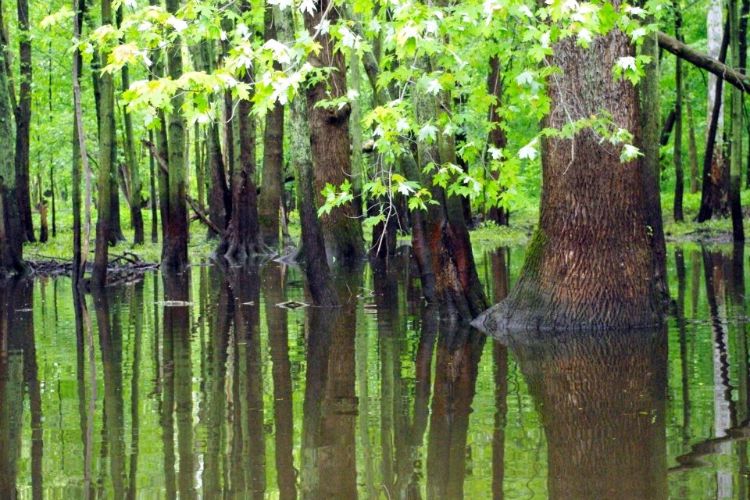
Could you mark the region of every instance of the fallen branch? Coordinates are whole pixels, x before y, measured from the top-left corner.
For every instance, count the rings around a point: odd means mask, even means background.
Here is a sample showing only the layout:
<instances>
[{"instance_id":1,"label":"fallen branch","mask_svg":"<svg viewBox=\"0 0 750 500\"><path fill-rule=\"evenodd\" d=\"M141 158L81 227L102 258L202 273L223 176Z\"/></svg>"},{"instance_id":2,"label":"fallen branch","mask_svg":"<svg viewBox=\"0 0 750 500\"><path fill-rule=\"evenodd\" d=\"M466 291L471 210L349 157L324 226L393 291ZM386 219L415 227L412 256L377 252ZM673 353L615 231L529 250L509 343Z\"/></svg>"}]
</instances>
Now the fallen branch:
<instances>
[{"instance_id":1,"label":"fallen branch","mask_svg":"<svg viewBox=\"0 0 750 500\"><path fill-rule=\"evenodd\" d=\"M661 48L688 62L713 74L746 93L750 91L750 78L744 75L740 72L713 58L701 52L694 49L673 37L662 32L658 32L658 43Z\"/></svg>"}]
</instances>

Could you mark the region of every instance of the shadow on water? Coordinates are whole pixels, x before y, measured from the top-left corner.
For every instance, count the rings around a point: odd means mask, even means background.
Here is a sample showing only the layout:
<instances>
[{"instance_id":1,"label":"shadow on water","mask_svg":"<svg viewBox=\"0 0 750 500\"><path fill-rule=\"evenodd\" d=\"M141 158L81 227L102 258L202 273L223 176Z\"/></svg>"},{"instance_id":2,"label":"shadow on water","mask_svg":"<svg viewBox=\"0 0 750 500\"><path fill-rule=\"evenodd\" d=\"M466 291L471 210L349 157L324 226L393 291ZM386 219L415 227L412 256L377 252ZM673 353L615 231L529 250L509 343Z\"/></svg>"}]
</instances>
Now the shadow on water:
<instances>
[{"instance_id":1,"label":"shadow on water","mask_svg":"<svg viewBox=\"0 0 750 500\"><path fill-rule=\"evenodd\" d=\"M418 273L405 252L385 266L371 266L334 279L342 305L335 308L313 308L300 271L275 262L242 268L195 267L184 275L150 275L142 282L114 287L97 296L77 296L66 280L12 283L0 289L0 498L323 498L385 498L420 499L548 497L557 498L739 498L747 497L750 412L744 248L670 249L670 288L674 294L672 317L662 331L526 335L504 345L469 329L440 321L437 311L421 299ZM521 250L499 249L476 259L488 295L497 302L506 296L518 274Z\"/></svg>"}]
</instances>

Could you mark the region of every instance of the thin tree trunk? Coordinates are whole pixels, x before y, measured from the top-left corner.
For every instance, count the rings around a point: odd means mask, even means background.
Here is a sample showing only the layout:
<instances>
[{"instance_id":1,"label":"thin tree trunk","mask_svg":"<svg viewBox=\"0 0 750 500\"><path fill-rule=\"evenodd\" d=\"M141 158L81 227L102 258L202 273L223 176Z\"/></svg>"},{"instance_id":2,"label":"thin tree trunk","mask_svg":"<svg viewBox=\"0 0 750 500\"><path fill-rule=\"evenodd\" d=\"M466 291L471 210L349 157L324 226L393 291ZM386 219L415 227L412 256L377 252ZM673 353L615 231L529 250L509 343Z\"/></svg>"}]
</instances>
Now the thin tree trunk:
<instances>
[{"instance_id":1,"label":"thin tree trunk","mask_svg":"<svg viewBox=\"0 0 750 500\"><path fill-rule=\"evenodd\" d=\"M328 33L317 33L325 12L326 20L334 24L340 19L338 8L330 5L331 0L316 0L314 14L307 13L304 17L305 26L311 34L317 34L317 41L321 46L320 53L309 58L309 63L315 67L331 67L335 68L326 79L308 87L307 98L314 169L314 187L318 204L322 204L324 200L322 193L328 184L339 187L352 176L351 158L351 144L349 134L349 121L351 108L349 104L334 108L318 106L321 101L343 97L347 94L346 71L343 54L335 49L334 42ZM357 265L364 255L362 228L353 203L334 209L321 219L327 253L333 261L348 266Z\"/></svg>"},{"instance_id":2,"label":"thin tree trunk","mask_svg":"<svg viewBox=\"0 0 750 500\"><path fill-rule=\"evenodd\" d=\"M675 191L673 211L675 221L684 221L683 208L684 179L682 159L682 107L683 103L682 62L680 58L676 58L675 65L675 80L676 94L674 135L673 151L673 155L675 170ZM675 35L678 40L682 40L681 30L682 20L681 14L678 7L675 5Z\"/></svg>"},{"instance_id":3,"label":"thin tree trunk","mask_svg":"<svg viewBox=\"0 0 750 500\"><path fill-rule=\"evenodd\" d=\"M490 146L497 149L505 149L507 144L507 140L505 132L502 127L502 122L498 110L503 101L503 84L499 56L493 55L490 60L490 73L488 77L488 94L494 98L494 102L490 106L489 115L490 131L488 141ZM495 221L497 224L507 226L509 223L509 215L507 211L504 207L493 204L487 214L488 219ZM491 175L493 182L500 183L499 172L495 170L491 170Z\"/></svg>"},{"instance_id":4,"label":"thin tree trunk","mask_svg":"<svg viewBox=\"0 0 750 500\"><path fill-rule=\"evenodd\" d=\"M699 178L697 152L697 147L695 133L695 129L691 102L689 98L685 102L685 106L687 110L688 126L688 153L690 168L690 193L697 193L700 187L699 184Z\"/></svg>"},{"instance_id":5,"label":"thin tree trunk","mask_svg":"<svg viewBox=\"0 0 750 500\"><path fill-rule=\"evenodd\" d=\"M29 20L29 0L17 0L17 11L19 31L19 50L20 78L18 100L15 112L16 124L15 166L16 186L16 191L18 202L18 211L21 226L28 241L35 242L31 211L29 178L30 164L30 130L32 111L32 81L33 77L32 52L32 45Z\"/></svg>"},{"instance_id":6,"label":"thin tree trunk","mask_svg":"<svg viewBox=\"0 0 750 500\"><path fill-rule=\"evenodd\" d=\"M703 222L714 217L726 215L728 211L728 193L726 165L723 153L722 135L723 127L723 80L711 74L708 81L708 109L709 123L705 155L703 164L701 204L697 221ZM710 57L717 59L721 63L725 63L729 39L728 19L725 27L722 21L722 3L718 0L712 0L708 13L708 52Z\"/></svg>"},{"instance_id":7,"label":"thin tree trunk","mask_svg":"<svg viewBox=\"0 0 750 500\"><path fill-rule=\"evenodd\" d=\"M172 111L169 117L168 136L168 162L169 166L168 179L168 205L166 225L166 234L163 244L162 264L168 271L182 271L188 264L187 246L188 242L188 222L186 200L186 175L184 162L185 154L185 122L181 111L184 98L179 92L172 97ZM167 74L173 80L179 79L183 72L182 44L178 36L167 49ZM180 8L181 0L166 0L167 11L174 15Z\"/></svg>"},{"instance_id":8,"label":"thin tree trunk","mask_svg":"<svg viewBox=\"0 0 750 500\"><path fill-rule=\"evenodd\" d=\"M142 197L142 186L140 172L140 167L137 160L134 137L132 116L125 106L123 107L124 131L124 142L125 156L127 163L127 167L126 171L129 175L126 180L129 185L128 191L131 220L131 225L134 231L133 244L140 245L144 243L144 225L142 213L143 200ZM129 68L126 64L122 69L121 76L121 87L123 92L127 91L130 87L130 72ZM123 13L123 6L121 5L118 10L118 24L121 24Z\"/></svg>"},{"instance_id":9,"label":"thin tree trunk","mask_svg":"<svg viewBox=\"0 0 750 500\"><path fill-rule=\"evenodd\" d=\"M101 288L106 284L106 278L108 262L108 247L110 239L112 207L111 199L116 193L112 193L112 182L114 166L112 162L115 138L114 121L114 85L112 73L102 73L99 79L100 100L98 108L99 112L99 173L95 257L92 278L92 287ZM112 24L112 5L111 0L102 0L101 7L101 17L102 25ZM101 59L106 61L109 55L106 48L101 54Z\"/></svg>"},{"instance_id":10,"label":"thin tree trunk","mask_svg":"<svg viewBox=\"0 0 750 500\"><path fill-rule=\"evenodd\" d=\"M731 213L734 243L745 241L741 200L742 134L742 123L743 111L742 106L743 94L739 89L732 87L731 92L731 138L729 200ZM740 48L739 4L737 0L729 0L729 15L732 61L732 67L739 68L744 63L741 59Z\"/></svg>"},{"instance_id":11,"label":"thin tree trunk","mask_svg":"<svg viewBox=\"0 0 750 500\"><path fill-rule=\"evenodd\" d=\"M92 190L91 185L92 174L89 162L83 119L80 84L81 80L82 56L78 49L73 56L73 88L76 143L78 156L74 158L73 169L74 252L74 283L78 284L84 275L88 258L91 227ZM74 39L79 40L87 8L85 0L75 0ZM80 168L82 164L83 170L85 193L85 222L81 231L80 194Z\"/></svg>"},{"instance_id":12,"label":"thin tree trunk","mask_svg":"<svg viewBox=\"0 0 750 500\"><path fill-rule=\"evenodd\" d=\"M159 219L157 202L155 165L156 161L153 155L149 155L149 181L150 197L151 223L151 243L158 243L158 221ZM153 143L153 132L149 130L149 141Z\"/></svg>"}]
</instances>

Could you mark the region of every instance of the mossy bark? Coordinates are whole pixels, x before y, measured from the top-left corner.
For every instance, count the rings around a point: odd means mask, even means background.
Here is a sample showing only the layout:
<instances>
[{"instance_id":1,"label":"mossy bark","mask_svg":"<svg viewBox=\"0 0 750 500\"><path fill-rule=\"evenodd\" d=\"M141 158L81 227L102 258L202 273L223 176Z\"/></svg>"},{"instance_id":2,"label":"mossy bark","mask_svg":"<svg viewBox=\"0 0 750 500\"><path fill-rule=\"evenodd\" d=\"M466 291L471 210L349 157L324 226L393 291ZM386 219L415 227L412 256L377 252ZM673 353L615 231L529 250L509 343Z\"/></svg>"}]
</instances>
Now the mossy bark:
<instances>
[{"instance_id":1,"label":"mossy bark","mask_svg":"<svg viewBox=\"0 0 750 500\"><path fill-rule=\"evenodd\" d=\"M602 141L592 130L584 129L572 139L549 137L542 140L543 187L539 226L532 238L519 280L508 298L485 313L474 324L493 335L516 330L593 329L636 327L661 323L664 310L663 253L656 251L649 203L644 189L647 165L641 159L620 162L620 147ZM614 80L611 69L619 57L634 55L634 49L626 35L617 29L605 36L596 38L586 50L568 39L558 43L549 62L563 71L548 82L551 110L543 125L558 129L569 121L598 114L604 109L617 126L633 132L636 146L642 146L641 112L637 89L626 80Z\"/></svg>"}]
</instances>

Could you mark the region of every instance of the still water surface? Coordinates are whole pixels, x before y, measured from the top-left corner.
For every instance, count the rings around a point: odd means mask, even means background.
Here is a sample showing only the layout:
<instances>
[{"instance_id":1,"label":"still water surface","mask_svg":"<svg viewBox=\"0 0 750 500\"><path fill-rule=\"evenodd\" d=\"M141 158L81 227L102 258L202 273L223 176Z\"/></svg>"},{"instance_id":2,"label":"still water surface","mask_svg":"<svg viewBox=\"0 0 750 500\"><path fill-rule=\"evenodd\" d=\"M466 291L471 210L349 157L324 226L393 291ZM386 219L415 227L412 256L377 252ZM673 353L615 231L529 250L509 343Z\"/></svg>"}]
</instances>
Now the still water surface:
<instances>
[{"instance_id":1,"label":"still water surface","mask_svg":"<svg viewBox=\"0 0 750 500\"><path fill-rule=\"evenodd\" d=\"M347 304L333 311L301 306L306 300L300 271L274 263L243 271L196 265L185 277L168 281L155 273L139 283L109 289L105 296L87 297L86 308L78 311L68 279L40 280L0 290L0 498L357 498L746 498L748 493L749 379L744 257L731 249L670 249L670 290L675 301L667 329L656 331L528 338L506 347L476 332L439 323L435 311L420 300L417 275L402 258L390 271L371 269L339 279L339 291ZM524 250L500 249L479 254L478 267L489 297L502 298L517 276Z\"/></svg>"}]
</instances>

